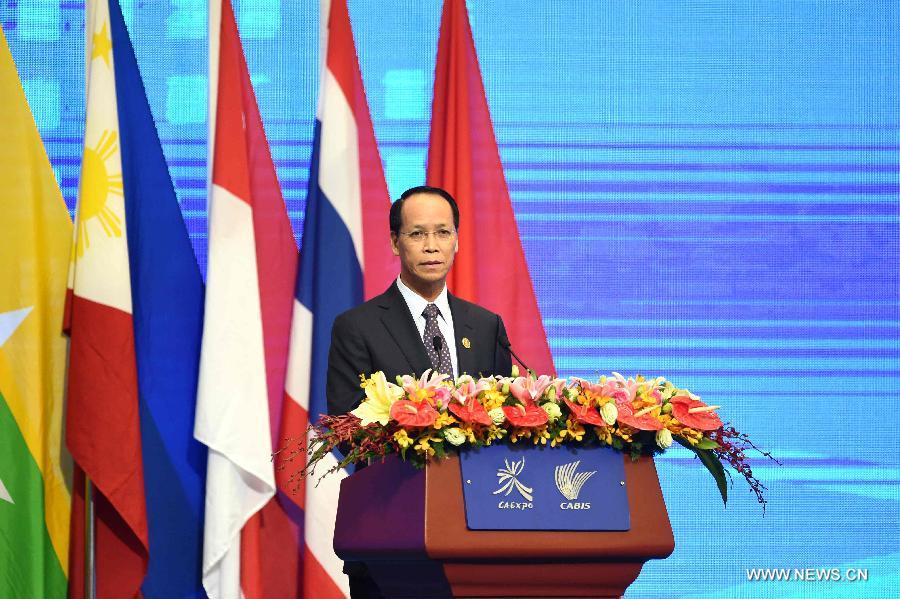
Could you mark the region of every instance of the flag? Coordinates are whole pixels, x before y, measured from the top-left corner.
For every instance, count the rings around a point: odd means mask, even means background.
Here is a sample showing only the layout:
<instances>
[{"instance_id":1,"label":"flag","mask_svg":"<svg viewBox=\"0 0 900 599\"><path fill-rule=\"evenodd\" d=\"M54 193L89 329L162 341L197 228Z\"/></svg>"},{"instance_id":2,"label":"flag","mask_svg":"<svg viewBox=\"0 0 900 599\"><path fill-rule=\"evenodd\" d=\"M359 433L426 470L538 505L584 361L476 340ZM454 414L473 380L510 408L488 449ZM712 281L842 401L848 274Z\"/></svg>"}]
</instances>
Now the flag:
<instances>
[{"instance_id":1,"label":"flag","mask_svg":"<svg viewBox=\"0 0 900 599\"><path fill-rule=\"evenodd\" d=\"M297 258L297 248L281 194L252 87L231 4L226 0L210 3L210 65L212 169L209 203L209 254L195 436L209 448L202 572L204 588L212 598L290 596L297 587L300 525L275 497L275 479L271 457L281 416Z\"/></svg>"},{"instance_id":2,"label":"flag","mask_svg":"<svg viewBox=\"0 0 900 599\"><path fill-rule=\"evenodd\" d=\"M0 29L0 217L0 404L0 573L0 596L61 598L66 596L68 561L70 494L64 477L71 465L61 442L66 352L67 343L61 329L72 228L71 222L29 107L2 29Z\"/></svg>"},{"instance_id":3,"label":"flag","mask_svg":"<svg viewBox=\"0 0 900 599\"><path fill-rule=\"evenodd\" d=\"M80 184L67 295L66 322L70 337L66 441L75 463L72 510L72 538L70 554L70 596L83 596L84 523L85 475L94 485L96 590L99 598L135 597L147 570L149 538L145 501L134 334L132 290L123 183L123 164L116 90L116 78L109 6L106 0L87 3L86 30L86 120Z\"/></svg>"},{"instance_id":4,"label":"flag","mask_svg":"<svg viewBox=\"0 0 900 599\"><path fill-rule=\"evenodd\" d=\"M326 412L325 381L332 323L340 313L385 290L397 273L397 262L390 249L388 219L390 202L363 86L346 0L322 2L320 36L323 49L319 100L315 130L296 296L282 431L282 438L304 438L308 420ZM348 580L332 547L339 483L348 474L342 470L314 485L304 485L292 495L288 475L303 466L292 464L290 469L278 471L278 488L305 510L305 549L303 563L303 597L330 599L349 595ZM327 457L322 472L336 463L332 456Z\"/></svg>"},{"instance_id":5,"label":"flag","mask_svg":"<svg viewBox=\"0 0 900 599\"><path fill-rule=\"evenodd\" d=\"M555 371L519 235L494 133L466 8L465 0L445 0L439 35L426 180L428 184L444 188L455 197L460 209L459 250L447 282L451 292L501 314L514 350L539 374L549 374Z\"/></svg>"},{"instance_id":6,"label":"flag","mask_svg":"<svg viewBox=\"0 0 900 599\"><path fill-rule=\"evenodd\" d=\"M142 588L145 597L206 597L201 585L202 527L206 458L206 448L192 437L193 430L203 308L203 282L170 177L129 36L117 0L110 0L112 43L131 282L139 396L140 423L149 534L149 566Z\"/></svg>"}]
</instances>

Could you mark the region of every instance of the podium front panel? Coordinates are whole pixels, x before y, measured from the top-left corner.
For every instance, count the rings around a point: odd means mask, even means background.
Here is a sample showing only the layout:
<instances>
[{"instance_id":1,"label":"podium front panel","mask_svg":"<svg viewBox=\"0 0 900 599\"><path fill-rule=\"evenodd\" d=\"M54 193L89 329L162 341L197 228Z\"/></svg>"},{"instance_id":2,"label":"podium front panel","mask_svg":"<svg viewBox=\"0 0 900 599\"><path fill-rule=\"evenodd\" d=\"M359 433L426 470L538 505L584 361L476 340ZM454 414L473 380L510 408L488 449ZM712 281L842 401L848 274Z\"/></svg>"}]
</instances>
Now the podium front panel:
<instances>
[{"instance_id":1,"label":"podium front panel","mask_svg":"<svg viewBox=\"0 0 900 599\"><path fill-rule=\"evenodd\" d=\"M630 529L630 514L624 465L621 454L609 447L546 448L527 445L519 446L495 445L461 453L460 459L467 528L474 530L626 531Z\"/></svg>"}]
</instances>

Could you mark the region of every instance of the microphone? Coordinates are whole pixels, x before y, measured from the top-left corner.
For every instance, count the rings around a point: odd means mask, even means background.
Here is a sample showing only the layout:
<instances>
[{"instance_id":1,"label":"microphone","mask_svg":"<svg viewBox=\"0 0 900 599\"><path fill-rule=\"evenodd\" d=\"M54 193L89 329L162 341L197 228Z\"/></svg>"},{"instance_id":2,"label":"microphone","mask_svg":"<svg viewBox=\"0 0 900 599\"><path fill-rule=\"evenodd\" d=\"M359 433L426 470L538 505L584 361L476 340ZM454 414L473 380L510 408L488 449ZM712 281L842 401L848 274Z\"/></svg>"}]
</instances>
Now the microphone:
<instances>
[{"instance_id":1,"label":"microphone","mask_svg":"<svg viewBox=\"0 0 900 599\"><path fill-rule=\"evenodd\" d=\"M433 346L435 351L439 356L441 351L442 343L442 339L440 336L436 335L433 339Z\"/></svg>"},{"instance_id":2,"label":"microphone","mask_svg":"<svg viewBox=\"0 0 900 599\"><path fill-rule=\"evenodd\" d=\"M512 349L510 342L507 336L505 334L498 338L498 342L503 349L507 350L525 369L527 373L530 369L522 360Z\"/></svg>"}]
</instances>

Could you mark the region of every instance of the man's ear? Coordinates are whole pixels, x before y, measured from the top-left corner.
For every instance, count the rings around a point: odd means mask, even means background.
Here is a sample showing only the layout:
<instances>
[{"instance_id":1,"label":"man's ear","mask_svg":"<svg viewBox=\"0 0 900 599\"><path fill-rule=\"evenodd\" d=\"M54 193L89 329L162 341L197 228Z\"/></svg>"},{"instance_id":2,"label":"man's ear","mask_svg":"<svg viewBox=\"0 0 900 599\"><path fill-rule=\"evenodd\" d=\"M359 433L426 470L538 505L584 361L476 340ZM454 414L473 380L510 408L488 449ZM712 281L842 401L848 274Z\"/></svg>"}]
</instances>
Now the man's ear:
<instances>
[{"instance_id":1,"label":"man's ear","mask_svg":"<svg viewBox=\"0 0 900 599\"><path fill-rule=\"evenodd\" d=\"M391 232L390 235L392 251L395 256L399 256L398 236L395 232Z\"/></svg>"}]
</instances>

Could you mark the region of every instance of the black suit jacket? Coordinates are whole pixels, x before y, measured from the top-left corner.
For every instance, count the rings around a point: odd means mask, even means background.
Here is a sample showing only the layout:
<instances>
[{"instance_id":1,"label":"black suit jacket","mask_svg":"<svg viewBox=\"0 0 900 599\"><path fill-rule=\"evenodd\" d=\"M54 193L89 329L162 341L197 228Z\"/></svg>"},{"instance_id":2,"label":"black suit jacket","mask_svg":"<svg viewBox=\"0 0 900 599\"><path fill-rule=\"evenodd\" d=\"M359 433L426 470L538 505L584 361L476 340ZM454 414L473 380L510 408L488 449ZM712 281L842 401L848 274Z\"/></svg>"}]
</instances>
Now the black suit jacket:
<instances>
[{"instance_id":1,"label":"black suit jacket","mask_svg":"<svg viewBox=\"0 0 900 599\"><path fill-rule=\"evenodd\" d=\"M385 293L338 316L334 321L328 363L326 390L329 414L340 414L354 409L365 396L360 387L359 374L369 375L382 370L390 383L399 375L409 374L419 376L432 366L413 319L395 281ZM511 371L510 353L499 342L507 337L502 320L498 315L476 305L448 294L448 301L452 315L459 373L473 376L498 374L509 375ZM467 338L469 347L463 345L462 338Z\"/></svg>"}]
</instances>

